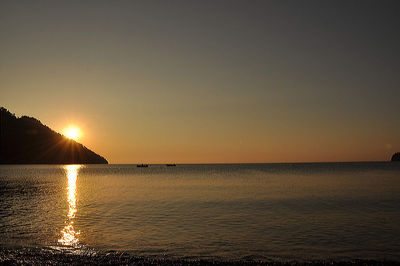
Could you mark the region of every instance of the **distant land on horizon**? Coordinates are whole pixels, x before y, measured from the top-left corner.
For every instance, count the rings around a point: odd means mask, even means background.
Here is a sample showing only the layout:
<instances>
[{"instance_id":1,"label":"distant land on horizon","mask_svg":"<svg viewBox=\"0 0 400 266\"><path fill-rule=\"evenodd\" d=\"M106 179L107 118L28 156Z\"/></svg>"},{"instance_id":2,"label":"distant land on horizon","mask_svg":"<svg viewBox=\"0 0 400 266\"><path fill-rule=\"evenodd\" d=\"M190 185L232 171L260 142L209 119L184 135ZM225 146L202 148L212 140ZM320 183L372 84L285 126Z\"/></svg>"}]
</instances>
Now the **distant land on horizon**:
<instances>
[{"instance_id":1,"label":"distant land on horizon","mask_svg":"<svg viewBox=\"0 0 400 266\"><path fill-rule=\"evenodd\" d=\"M61 134L42 124L38 119L27 116L18 117L5 108L0 106L0 164L108 164L107 160L76 141L68 138ZM395 152L388 161L400 161L400 152ZM311 162L302 162L305 163L313 163ZM211 163L214 164L221 164L219 163Z\"/></svg>"},{"instance_id":2,"label":"distant land on horizon","mask_svg":"<svg viewBox=\"0 0 400 266\"><path fill-rule=\"evenodd\" d=\"M56 132L40 122L38 119L32 117L24 116L18 118L4 107L0 107L0 164L109 164L106 159L87 148L83 145Z\"/></svg>"}]
</instances>

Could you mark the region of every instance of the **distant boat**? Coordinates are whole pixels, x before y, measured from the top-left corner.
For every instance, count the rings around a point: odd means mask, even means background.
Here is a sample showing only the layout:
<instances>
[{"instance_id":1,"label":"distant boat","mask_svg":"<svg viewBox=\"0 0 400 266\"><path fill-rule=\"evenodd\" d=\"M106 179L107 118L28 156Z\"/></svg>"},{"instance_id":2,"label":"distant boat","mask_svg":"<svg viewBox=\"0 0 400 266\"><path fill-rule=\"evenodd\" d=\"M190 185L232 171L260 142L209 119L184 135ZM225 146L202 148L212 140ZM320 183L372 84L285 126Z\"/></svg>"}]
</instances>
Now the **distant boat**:
<instances>
[{"instance_id":1,"label":"distant boat","mask_svg":"<svg viewBox=\"0 0 400 266\"><path fill-rule=\"evenodd\" d=\"M166 164L166 166L170 167L171 166L176 166L176 164Z\"/></svg>"},{"instance_id":2,"label":"distant boat","mask_svg":"<svg viewBox=\"0 0 400 266\"><path fill-rule=\"evenodd\" d=\"M148 167L148 164L137 164L137 167Z\"/></svg>"}]
</instances>

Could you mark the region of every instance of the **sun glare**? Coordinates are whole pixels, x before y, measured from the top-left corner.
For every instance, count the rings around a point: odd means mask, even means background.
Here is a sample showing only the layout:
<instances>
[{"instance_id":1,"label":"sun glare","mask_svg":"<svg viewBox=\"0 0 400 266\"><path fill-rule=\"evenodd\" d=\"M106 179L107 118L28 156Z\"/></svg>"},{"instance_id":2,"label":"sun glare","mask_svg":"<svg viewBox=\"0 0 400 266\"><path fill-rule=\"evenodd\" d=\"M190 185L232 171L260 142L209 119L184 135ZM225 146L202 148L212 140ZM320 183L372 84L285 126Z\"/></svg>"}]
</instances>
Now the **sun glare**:
<instances>
[{"instance_id":1,"label":"sun glare","mask_svg":"<svg viewBox=\"0 0 400 266\"><path fill-rule=\"evenodd\" d=\"M68 138L76 141L77 140L80 138L82 134L80 129L78 127L74 126L68 126L64 131L64 135Z\"/></svg>"}]
</instances>

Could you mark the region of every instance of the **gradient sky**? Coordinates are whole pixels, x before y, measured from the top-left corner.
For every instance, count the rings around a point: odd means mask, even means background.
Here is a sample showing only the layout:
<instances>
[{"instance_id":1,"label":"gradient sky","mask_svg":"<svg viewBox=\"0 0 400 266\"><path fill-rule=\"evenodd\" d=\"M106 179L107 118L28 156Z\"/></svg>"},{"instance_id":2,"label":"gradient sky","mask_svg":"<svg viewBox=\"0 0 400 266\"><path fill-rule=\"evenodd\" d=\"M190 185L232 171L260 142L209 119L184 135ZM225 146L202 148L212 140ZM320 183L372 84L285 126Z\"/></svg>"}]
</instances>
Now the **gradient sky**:
<instances>
[{"instance_id":1,"label":"gradient sky","mask_svg":"<svg viewBox=\"0 0 400 266\"><path fill-rule=\"evenodd\" d=\"M70 123L80 126L84 132L81 142L113 163L168 163L268 162L347 161L388 160L393 153L400 150L400 1L171 1L2 1L0 5L0 104L16 114L36 117L59 133Z\"/></svg>"}]
</instances>

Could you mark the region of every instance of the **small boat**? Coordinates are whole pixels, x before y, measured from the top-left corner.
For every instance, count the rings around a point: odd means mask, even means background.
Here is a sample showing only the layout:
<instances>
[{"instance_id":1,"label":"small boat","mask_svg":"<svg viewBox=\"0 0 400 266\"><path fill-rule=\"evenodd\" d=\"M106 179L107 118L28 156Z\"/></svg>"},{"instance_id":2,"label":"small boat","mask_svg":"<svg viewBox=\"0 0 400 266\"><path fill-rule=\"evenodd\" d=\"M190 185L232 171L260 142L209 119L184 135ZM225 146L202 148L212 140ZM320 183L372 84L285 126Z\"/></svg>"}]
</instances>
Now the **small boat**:
<instances>
[{"instance_id":1,"label":"small boat","mask_svg":"<svg viewBox=\"0 0 400 266\"><path fill-rule=\"evenodd\" d=\"M137 167L148 167L148 164L137 164Z\"/></svg>"},{"instance_id":2,"label":"small boat","mask_svg":"<svg viewBox=\"0 0 400 266\"><path fill-rule=\"evenodd\" d=\"M176 166L176 164L166 164L167 167Z\"/></svg>"}]
</instances>

